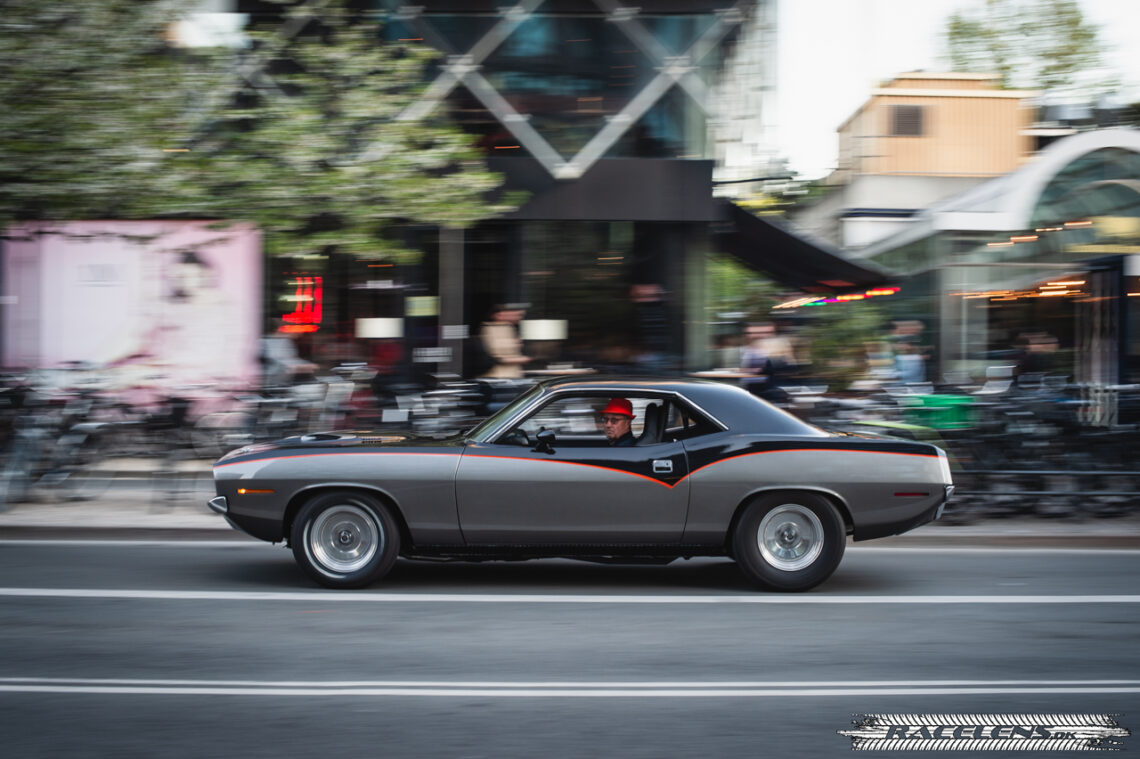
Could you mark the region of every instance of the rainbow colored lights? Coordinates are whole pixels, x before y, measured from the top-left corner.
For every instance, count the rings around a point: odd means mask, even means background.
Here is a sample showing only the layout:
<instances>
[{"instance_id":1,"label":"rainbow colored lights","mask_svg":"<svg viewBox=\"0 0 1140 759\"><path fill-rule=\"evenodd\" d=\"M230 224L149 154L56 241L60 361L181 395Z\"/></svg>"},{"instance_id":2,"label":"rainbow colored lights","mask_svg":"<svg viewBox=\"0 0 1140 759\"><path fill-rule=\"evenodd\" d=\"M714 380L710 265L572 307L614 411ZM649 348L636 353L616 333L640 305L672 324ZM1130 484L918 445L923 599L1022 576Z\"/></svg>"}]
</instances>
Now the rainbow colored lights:
<instances>
[{"instance_id":1,"label":"rainbow colored lights","mask_svg":"<svg viewBox=\"0 0 1140 759\"><path fill-rule=\"evenodd\" d=\"M870 298L893 295L900 291L900 287L887 287L885 288L876 288L867 290L862 293L853 293L829 297L823 296L806 296L788 301L775 306L773 310L782 309L793 309L802 307L821 306L828 304L865 300Z\"/></svg>"}]
</instances>

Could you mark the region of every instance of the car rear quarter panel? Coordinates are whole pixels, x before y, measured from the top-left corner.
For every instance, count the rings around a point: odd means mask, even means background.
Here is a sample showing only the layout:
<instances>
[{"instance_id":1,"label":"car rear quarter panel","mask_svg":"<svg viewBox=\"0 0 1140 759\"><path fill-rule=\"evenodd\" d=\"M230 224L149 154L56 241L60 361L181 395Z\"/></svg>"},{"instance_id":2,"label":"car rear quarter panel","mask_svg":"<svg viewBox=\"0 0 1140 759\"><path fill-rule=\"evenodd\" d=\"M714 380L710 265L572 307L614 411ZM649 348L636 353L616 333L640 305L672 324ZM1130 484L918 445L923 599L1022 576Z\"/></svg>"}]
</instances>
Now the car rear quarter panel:
<instances>
[{"instance_id":1,"label":"car rear quarter panel","mask_svg":"<svg viewBox=\"0 0 1140 759\"><path fill-rule=\"evenodd\" d=\"M403 450L398 452L379 450L306 452L302 451L276 451L258 456L219 463L214 469L217 491L228 498L231 519L248 531L252 532L245 522L264 530L270 525L282 525L289 504L309 493L330 488L355 488L374 492L396 504L415 543L462 545L455 500L454 479L461 452L433 450ZM240 488L274 492L238 494ZM263 539L274 539L259 533Z\"/></svg>"},{"instance_id":2,"label":"car rear quarter panel","mask_svg":"<svg viewBox=\"0 0 1140 759\"><path fill-rule=\"evenodd\" d=\"M795 440L725 434L687 443L692 469L690 514L684 542L697 545L724 540L737 508L753 496L773 490L800 490L823 493L838 502L852 526L855 540L885 535L909 528L917 518L937 507L945 495L937 449L923 444L852 444L830 439L811 438Z\"/></svg>"}]
</instances>

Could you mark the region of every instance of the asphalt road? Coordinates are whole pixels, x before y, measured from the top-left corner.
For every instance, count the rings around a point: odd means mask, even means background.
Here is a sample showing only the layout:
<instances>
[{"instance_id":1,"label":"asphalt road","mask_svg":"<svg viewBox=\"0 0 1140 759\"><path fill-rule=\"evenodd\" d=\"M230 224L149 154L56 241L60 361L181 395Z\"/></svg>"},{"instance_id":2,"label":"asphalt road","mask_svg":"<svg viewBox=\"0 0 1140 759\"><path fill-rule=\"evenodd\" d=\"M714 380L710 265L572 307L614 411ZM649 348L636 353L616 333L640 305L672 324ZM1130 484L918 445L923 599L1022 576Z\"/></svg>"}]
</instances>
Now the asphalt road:
<instances>
[{"instance_id":1,"label":"asphalt road","mask_svg":"<svg viewBox=\"0 0 1140 759\"><path fill-rule=\"evenodd\" d=\"M4 756L224 757L293 756L404 757L525 757L848 756L852 739L838 734L860 714L1015 715L1113 714L1123 728L1140 729L1139 550L851 548L834 578L812 594L784 595L750 591L729 561L701 560L656 567L618 567L559 561L483 565L400 563L384 583L360 592L330 592L306 581L285 549L254 542L8 541L0 541L0 734ZM1123 755L1137 752L1140 738L1123 737Z\"/></svg>"}]
</instances>

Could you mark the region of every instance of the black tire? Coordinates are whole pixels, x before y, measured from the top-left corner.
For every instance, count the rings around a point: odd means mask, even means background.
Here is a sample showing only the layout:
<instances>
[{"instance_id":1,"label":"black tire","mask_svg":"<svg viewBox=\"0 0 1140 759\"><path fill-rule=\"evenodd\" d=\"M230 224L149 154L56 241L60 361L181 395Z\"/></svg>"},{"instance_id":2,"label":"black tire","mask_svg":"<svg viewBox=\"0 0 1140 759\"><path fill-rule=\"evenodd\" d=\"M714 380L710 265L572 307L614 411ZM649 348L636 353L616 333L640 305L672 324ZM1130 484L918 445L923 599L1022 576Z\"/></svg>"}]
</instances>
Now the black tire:
<instances>
[{"instance_id":1,"label":"black tire","mask_svg":"<svg viewBox=\"0 0 1140 759\"><path fill-rule=\"evenodd\" d=\"M400 551L400 535L398 525L388 509L373 498L363 494L349 491L339 491L316 496L302 507L292 526L290 540L294 557L303 570L318 583L327 587L340 589L364 587L382 578L394 565Z\"/></svg>"},{"instance_id":2,"label":"black tire","mask_svg":"<svg viewBox=\"0 0 1140 759\"><path fill-rule=\"evenodd\" d=\"M759 496L746 507L737 524L732 536L733 555L744 574L751 580L765 589L780 591L804 591L816 586L831 576L841 561L845 547L845 525L835 506L823 496L802 492L787 492Z\"/></svg>"}]
</instances>

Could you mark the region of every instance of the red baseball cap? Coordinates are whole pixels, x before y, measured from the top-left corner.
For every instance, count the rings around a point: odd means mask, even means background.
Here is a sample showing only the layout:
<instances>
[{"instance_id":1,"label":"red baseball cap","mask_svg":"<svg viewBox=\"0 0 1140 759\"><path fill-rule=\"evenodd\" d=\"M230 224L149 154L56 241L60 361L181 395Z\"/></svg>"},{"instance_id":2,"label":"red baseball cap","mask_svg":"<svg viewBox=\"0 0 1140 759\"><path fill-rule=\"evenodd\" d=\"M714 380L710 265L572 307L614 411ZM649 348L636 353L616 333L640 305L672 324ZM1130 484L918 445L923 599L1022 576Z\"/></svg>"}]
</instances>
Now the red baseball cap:
<instances>
[{"instance_id":1,"label":"red baseball cap","mask_svg":"<svg viewBox=\"0 0 1140 759\"><path fill-rule=\"evenodd\" d=\"M615 414L627 416L633 418L634 416L631 403L628 399L622 398L613 398L608 403L606 407L602 410L601 414Z\"/></svg>"}]
</instances>

